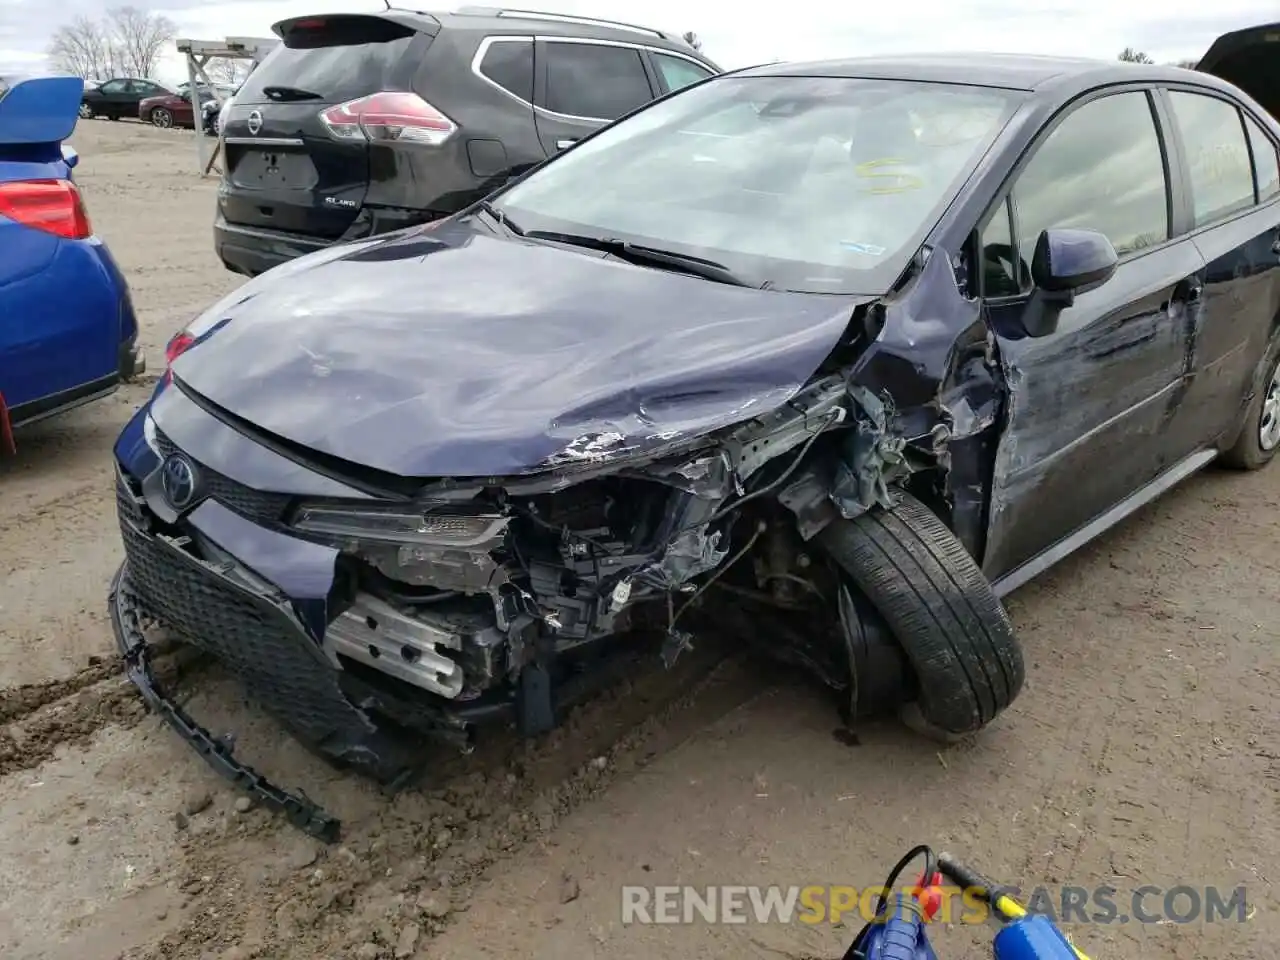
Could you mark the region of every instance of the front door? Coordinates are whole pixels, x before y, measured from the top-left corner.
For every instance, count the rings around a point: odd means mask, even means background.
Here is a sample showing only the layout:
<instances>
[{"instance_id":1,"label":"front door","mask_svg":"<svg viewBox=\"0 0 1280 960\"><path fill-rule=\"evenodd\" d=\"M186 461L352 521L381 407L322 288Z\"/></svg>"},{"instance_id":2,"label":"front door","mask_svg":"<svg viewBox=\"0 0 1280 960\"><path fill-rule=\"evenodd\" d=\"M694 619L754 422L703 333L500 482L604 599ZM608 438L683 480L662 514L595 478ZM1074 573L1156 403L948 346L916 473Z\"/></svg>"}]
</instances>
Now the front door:
<instances>
[{"instance_id":1,"label":"front door","mask_svg":"<svg viewBox=\"0 0 1280 960\"><path fill-rule=\"evenodd\" d=\"M541 40L537 42L535 85L536 121L539 137L548 156L555 154L607 123L651 101L658 93L641 49L625 45L562 38Z\"/></svg>"},{"instance_id":2,"label":"front door","mask_svg":"<svg viewBox=\"0 0 1280 960\"><path fill-rule=\"evenodd\" d=\"M128 105L132 104L136 110L136 101L132 99L132 80L115 79L103 84L99 89L101 100L97 110L105 116L118 118L128 114Z\"/></svg>"},{"instance_id":3,"label":"front door","mask_svg":"<svg viewBox=\"0 0 1280 960\"><path fill-rule=\"evenodd\" d=\"M986 225L981 236L985 302L1011 393L993 477L984 569L993 581L1013 571L1083 527L1170 466L1172 451L1165 430L1179 406L1188 372L1192 306L1202 290L1204 261L1191 240L1171 241L1173 208L1163 145L1150 92L1133 89L1086 98L1044 132L1014 180L1010 195ZM1017 323L1031 293L1029 264L1037 237L1048 228L1091 228L1108 236L1122 260L1114 277L1100 288L1077 297L1052 334L1038 338L1023 337Z\"/></svg>"}]
</instances>

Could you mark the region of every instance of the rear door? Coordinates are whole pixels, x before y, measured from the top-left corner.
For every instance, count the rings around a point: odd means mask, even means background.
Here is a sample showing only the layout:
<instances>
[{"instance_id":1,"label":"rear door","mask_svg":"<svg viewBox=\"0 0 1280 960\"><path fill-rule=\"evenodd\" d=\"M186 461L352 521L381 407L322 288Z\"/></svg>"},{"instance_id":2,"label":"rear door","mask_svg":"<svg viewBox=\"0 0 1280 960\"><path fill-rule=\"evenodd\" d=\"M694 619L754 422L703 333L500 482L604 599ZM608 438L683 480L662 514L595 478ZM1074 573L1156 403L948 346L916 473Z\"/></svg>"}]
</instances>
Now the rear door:
<instances>
[{"instance_id":1,"label":"rear door","mask_svg":"<svg viewBox=\"0 0 1280 960\"><path fill-rule=\"evenodd\" d=\"M1237 104L1209 90L1190 87L1167 90L1171 125L1184 158L1187 192L1190 198L1192 240L1208 263L1203 306L1193 315L1196 326L1194 375L1180 414L1179 431L1205 442L1233 429L1240 422L1242 398L1248 393L1258 364L1267 348L1273 325L1280 312L1280 184L1276 142L1255 117L1241 111Z\"/></svg>"},{"instance_id":2,"label":"rear door","mask_svg":"<svg viewBox=\"0 0 1280 960\"><path fill-rule=\"evenodd\" d=\"M132 80L116 79L104 83L98 90L98 111L106 115L118 117L127 114L132 92Z\"/></svg>"},{"instance_id":3,"label":"rear door","mask_svg":"<svg viewBox=\"0 0 1280 960\"><path fill-rule=\"evenodd\" d=\"M125 107L125 115L133 117L138 116L138 107L141 101L148 98L162 96L172 96L172 92L157 84L146 81L133 81L129 99L129 105Z\"/></svg>"},{"instance_id":4,"label":"rear door","mask_svg":"<svg viewBox=\"0 0 1280 960\"><path fill-rule=\"evenodd\" d=\"M224 117L225 171L218 204L226 222L332 240L340 239L359 213L376 170L371 169L370 149L363 137L334 135L320 118L323 110L380 92L413 90L413 78L432 37L399 22L378 16L345 15L298 19L281 25L283 40L245 81Z\"/></svg>"},{"instance_id":5,"label":"rear door","mask_svg":"<svg viewBox=\"0 0 1280 960\"><path fill-rule=\"evenodd\" d=\"M642 48L617 42L571 38L539 38L535 62L535 100L538 135L548 155L564 149L601 126L651 101L661 92L651 79Z\"/></svg>"}]
</instances>

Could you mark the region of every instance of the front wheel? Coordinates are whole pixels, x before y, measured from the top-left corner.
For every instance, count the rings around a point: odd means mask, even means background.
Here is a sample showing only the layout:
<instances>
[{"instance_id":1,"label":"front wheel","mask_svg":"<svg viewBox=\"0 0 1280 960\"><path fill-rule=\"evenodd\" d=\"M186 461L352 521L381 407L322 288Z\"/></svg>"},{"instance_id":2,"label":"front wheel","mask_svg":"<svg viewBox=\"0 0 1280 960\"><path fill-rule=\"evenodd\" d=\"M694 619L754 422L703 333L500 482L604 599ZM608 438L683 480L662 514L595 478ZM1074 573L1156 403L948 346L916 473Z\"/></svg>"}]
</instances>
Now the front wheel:
<instances>
[{"instance_id":1,"label":"front wheel","mask_svg":"<svg viewBox=\"0 0 1280 960\"><path fill-rule=\"evenodd\" d=\"M902 716L912 728L947 742L984 728L1018 696L1024 681L1024 662L1014 629L993 588L966 549L934 513L917 499L904 492L892 510L874 510L853 520L834 522L818 536L823 546L878 611L903 649L917 678L918 700L905 709Z\"/></svg>"},{"instance_id":2,"label":"front wheel","mask_svg":"<svg viewBox=\"0 0 1280 960\"><path fill-rule=\"evenodd\" d=\"M173 126L174 120L172 113L168 110L164 108L157 108L151 111L150 118L151 122L155 127L163 129L168 129Z\"/></svg>"},{"instance_id":3,"label":"front wheel","mask_svg":"<svg viewBox=\"0 0 1280 960\"><path fill-rule=\"evenodd\" d=\"M82 102L78 110L78 115L80 119L92 119L94 115L92 108L88 103L84 103Z\"/></svg>"},{"instance_id":4,"label":"front wheel","mask_svg":"<svg viewBox=\"0 0 1280 960\"><path fill-rule=\"evenodd\" d=\"M1260 376L1251 401L1244 415L1241 430L1233 446L1222 454L1221 460L1227 466L1245 470L1258 469L1270 462L1280 448L1280 336L1276 336L1270 346L1260 367Z\"/></svg>"}]
</instances>

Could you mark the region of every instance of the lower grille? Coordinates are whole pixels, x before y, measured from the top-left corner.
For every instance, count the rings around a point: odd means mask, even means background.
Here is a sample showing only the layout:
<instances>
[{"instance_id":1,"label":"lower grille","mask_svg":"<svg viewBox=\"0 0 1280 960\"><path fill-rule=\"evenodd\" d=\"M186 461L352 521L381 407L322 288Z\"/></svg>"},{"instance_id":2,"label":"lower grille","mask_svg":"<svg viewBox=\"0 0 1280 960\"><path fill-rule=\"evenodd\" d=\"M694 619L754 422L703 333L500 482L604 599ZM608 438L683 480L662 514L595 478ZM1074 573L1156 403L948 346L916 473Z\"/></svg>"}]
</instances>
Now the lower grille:
<instances>
[{"instance_id":1,"label":"lower grille","mask_svg":"<svg viewBox=\"0 0 1280 960\"><path fill-rule=\"evenodd\" d=\"M313 642L279 609L268 600L241 590L186 552L137 528L122 512L121 521L130 583L143 610L222 662L272 711L307 740L319 745L338 732L345 734L370 732L374 729L366 716L347 701L338 685L338 671L323 660L318 648L307 649Z\"/></svg>"}]
</instances>

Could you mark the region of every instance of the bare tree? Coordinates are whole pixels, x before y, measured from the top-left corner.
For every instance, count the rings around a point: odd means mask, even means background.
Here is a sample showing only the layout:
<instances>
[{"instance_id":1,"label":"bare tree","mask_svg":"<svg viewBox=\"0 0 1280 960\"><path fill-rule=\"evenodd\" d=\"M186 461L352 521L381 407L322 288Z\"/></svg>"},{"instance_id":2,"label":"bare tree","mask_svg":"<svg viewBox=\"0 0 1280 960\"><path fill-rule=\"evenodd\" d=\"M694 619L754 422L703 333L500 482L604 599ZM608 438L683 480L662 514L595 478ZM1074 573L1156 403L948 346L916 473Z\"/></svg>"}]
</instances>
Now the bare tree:
<instances>
[{"instance_id":1,"label":"bare tree","mask_svg":"<svg viewBox=\"0 0 1280 960\"><path fill-rule=\"evenodd\" d=\"M116 51L117 65L121 71L135 77L151 77L157 68L164 46L173 40L177 32L177 25L166 16L149 12L133 6L121 6L108 10L106 18L112 43Z\"/></svg>"},{"instance_id":2,"label":"bare tree","mask_svg":"<svg viewBox=\"0 0 1280 960\"><path fill-rule=\"evenodd\" d=\"M696 50L702 50L702 43L695 32L689 31L682 34L682 39L688 44Z\"/></svg>"},{"instance_id":3,"label":"bare tree","mask_svg":"<svg viewBox=\"0 0 1280 960\"><path fill-rule=\"evenodd\" d=\"M106 24L82 15L55 31L46 52L53 67L59 71L86 79L105 78L117 72L116 50Z\"/></svg>"},{"instance_id":4,"label":"bare tree","mask_svg":"<svg viewBox=\"0 0 1280 960\"><path fill-rule=\"evenodd\" d=\"M1145 64L1149 64L1154 62L1148 55L1131 47L1127 47L1122 50L1117 59L1121 61Z\"/></svg>"},{"instance_id":5,"label":"bare tree","mask_svg":"<svg viewBox=\"0 0 1280 960\"><path fill-rule=\"evenodd\" d=\"M248 66L245 62L232 58L215 57L210 59L205 66L206 73L212 82L235 86L242 82L248 72Z\"/></svg>"}]
</instances>

